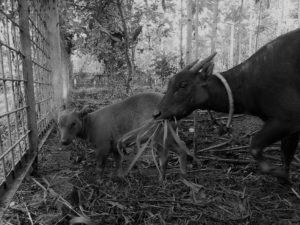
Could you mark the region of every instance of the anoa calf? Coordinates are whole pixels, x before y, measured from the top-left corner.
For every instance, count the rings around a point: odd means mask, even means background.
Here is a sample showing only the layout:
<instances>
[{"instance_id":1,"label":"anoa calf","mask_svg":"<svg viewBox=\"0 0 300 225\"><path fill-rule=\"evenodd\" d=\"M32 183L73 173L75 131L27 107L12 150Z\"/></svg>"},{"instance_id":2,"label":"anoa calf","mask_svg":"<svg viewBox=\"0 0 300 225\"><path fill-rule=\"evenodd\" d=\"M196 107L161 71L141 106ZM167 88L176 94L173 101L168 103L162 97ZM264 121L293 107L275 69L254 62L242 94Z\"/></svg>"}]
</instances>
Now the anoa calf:
<instances>
[{"instance_id":1,"label":"anoa calf","mask_svg":"<svg viewBox=\"0 0 300 225\"><path fill-rule=\"evenodd\" d=\"M293 158L298 144L300 128L300 28L281 36L270 42L264 46L248 59L230 70L220 73L226 80L232 92L234 103L234 113L244 113L260 117L265 123L261 130L253 137L251 144L251 152L258 161L259 167L262 172L275 176L285 183L290 183L289 176L290 164ZM219 78L213 75L213 64L212 60L215 54L201 61L192 63L185 68L170 79L167 91L159 106L159 110L154 115L154 117L165 119L175 117L179 119L186 116L196 109L207 109L222 112L229 112L229 102L224 85ZM284 167L275 167L264 159L262 150L266 147L277 141L281 141L281 149Z\"/></svg>"},{"instance_id":2,"label":"anoa calf","mask_svg":"<svg viewBox=\"0 0 300 225\"><path fill-rule=\"evenodd\" d=\"M122 101L91 113L87 113L87 110L84 109L80 111L63 111L59 118L59 127L61 135L61 143L64 145L68 145L77 137L88 140L96 146L97 175L102 176L104 169L106 160L109 155L112 154L116 163L116 170L118 175L121 175L122 171L122 155L118 150L117 145L120 138L125 134L134 129L138 128L151 119L153 112L157 109L158 103L162 100L162 95L157 93L143 93L141 94L137 94ZM182 173L186 173L186 155L184 150L182 149L170 138L167 138L166 149L158 152L163 177L164 177L168 159L168 151L170 150L178 152L180 159L180 164ZM163 140L162 137L157 137L157 143L160 147Z\"/></svg>"}]
</instances>

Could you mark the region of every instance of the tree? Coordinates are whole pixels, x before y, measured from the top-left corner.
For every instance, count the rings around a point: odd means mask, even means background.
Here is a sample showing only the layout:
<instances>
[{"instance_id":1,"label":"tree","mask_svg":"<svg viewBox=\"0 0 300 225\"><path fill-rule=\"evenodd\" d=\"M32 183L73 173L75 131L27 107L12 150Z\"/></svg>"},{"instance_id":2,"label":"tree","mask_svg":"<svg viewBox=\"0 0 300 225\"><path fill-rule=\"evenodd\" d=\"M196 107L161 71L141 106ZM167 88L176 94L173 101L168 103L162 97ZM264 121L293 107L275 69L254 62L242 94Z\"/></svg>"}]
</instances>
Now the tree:
<instances>
[{"instance_id":1,"label":"tree","mask_svg":"<svg viewBox=\"0 0 300 225\"><path fill-rule=\"evenodd\" d=\"M199 24L199 0L196 0L195 5L196 3L195 22L195 47L194 45L195 51L195 55L194 59L198 59L200 58L199 53L199 34L198 30ZM193 148L196 152L197 148L197 144L198 130L197 122L198 116L197 111L194 111L193 115L194 123L194 127L193 144Z\"/></svg>"},{"instance_id":2,"label":"tree","mask_svg":"<svg viewBox=\"0 0 300 225\"><path fill-rule=\"evenodd\" d=\"M117 0L117 4L123 27L125 43L125 56L127 64L128 70L128 74L126 80L125 78L126 93L130 93L129 92L131 89L130 84L134 75L134 50L132 53L132 57L130 60L129 50L130 46L129 39L129 35L127 29L127 27L123 11L123 6L121 1L119 0Z\"/></svg>"},{"instance_id":3,"label":"tree","mask_svg":"<svg viewBox=\"0 0 300 225\"><path fill-rule=\"evenodd\" d=\"M276 36L279 36L282 32L282 25L284 17L284 13L285 7L284 1L277 0L277 6L278 14L279 16L277 18L278 22L277 20L277 25Z\"/></svg>"},{"instance_id":4,"label":"tree","mask_svg":"<svg viewBox=\"0 0 300 225\"><path fill-rule=\"evenodd\" d=\"M192 0L187 0L187 30L186 47L186 64L189 64L191 62L192 52L192 16L193 18L192 11Z\"/></svg>"},{"instance_id":5,"label":"tree","mask_svg":"<svg viewBox=\"0 0 300 225\"><path fill-rule=\"evenodd\" d=\"M298 25L300 28L300 0L298 0L298 11L297 9L298 15Z\"/></svg>"},{"instance_id":6,"label":"tree","mask_svg":"<svg viewBox=\"0 0 300 225\"><path fill-rule=\"evenodd\" d=\"M300 0L286 0L284 10L275 3L283 3L278 0L214 0L206 1L192 0L182 1L166 0L162 1L158 0L137 1L129 0L124 1L118 0L75 0L67 1L60 10L61 19L60 24L64 29L69 45L70 50L95 56L99 61L103 61L105 65L105 74L111 79L125 86L122 90L129 90L135 83L139 74L153 75L150 68L158 54L163 54L176 56L178 66L182 67L189 58L208 55L212 51L218 51L218 56L215 61L215 69L220 70L238 63L245 57L252 54L254 50L274 38L280 33L293 29L300 24ZM191 47L194 42L197 46ZM194 14L196 17L192 20Z\"/></svg>"},{"instance_id":7,"label":"tree","mask_svg":"<svg viewBox=\"0 0 300 225\"><path fill-rule=\"evenodd\" d=\"M162 86L164 86L166 82L167 77L168 77L173 74L177 71L176 62L177 58L176 56L168 55L165 53L161 53L163 54L159 54L154 58L154 62L151 66L154 70L156 75L160 78L162 82Z\"/></svg>"},{"instance_id":8,"label":"tree","mask_svg":"<svg viewBox=\"0 0 300 225\"><path fill-rule=\"evenodd\" d=\"M237 38L237 60L236 64L239 64L241 61L241 40L242 26L241 24L242 20L243 8L244 0L241 0L241 3L239 13L238 27Z\"/></svg>"},{"instance_id":9,"label":"tree","mask_svg":"<svg viewBox=\"0 0 300 225\"><path fill-rule=\"evenodd\" d=\"M181 0L180 3L180 60L179 65L180 63L180 68L183 68L184 64L183 57L183 0Z\"/></svg>"},{"instance_id":10,"label":"tree","mask_svg":"<svg viewBox=\"0 0 300 225\"><path fill-rule=\"evenodd\" d=\"M199 26L199 0L196 0L196 6L195 21L195 48L194 46L195 50L195 59L198 59L200 57L199 54L199 34L198 30Z\"/></svg>"},{"instance_id":11,"label":"tree","mask_svg":"<svg viewBox=\"0 0 300 225\"><path fill-rule=\"evenodd\" d=\"M232 21L232 23L230 23L230 48L229 61L229 65L230 67L234 66L234 44L235 42L234 37L235 25Z\"/></svg>"},{"instance_id":12,"label":"tree","mask_svg":"<svg viewBox=\"0 0 300 225\"><path fill-rule=\"evenodd\" d=\"M259 1L259 9L257 22L256 33L255 46L255 50L259 49L258 48L259 35L260 31L261 20L262 14L262 1Z\"/></svg>"},{"instance_id":13,"label":"tree","mask_svg":"<svg viewBox=\"0 0 300 225\"><path fill-rule=\"evenodd\" d=\"M255 28L254 21L255 23L254 16L254 6L253 2L250 2L249 13L250 14L249 17L248 30L249 28L249 34L248 51L248 56L252 55L253 36L254 32L254 26Z\"/></svg>"},{"instance_id":14,"label":"tree","mask_svg":"<svg viewBox=\"0 0 300 225\"><path fill-rule=\"evenodd\" d=\"M214 8L213 19L212 29L211 42L211 53L215 52L216 48L215 46L216 44L217 29L218 21L218 8L219 0L215 0Z\"/></svg>"}]
</instances>

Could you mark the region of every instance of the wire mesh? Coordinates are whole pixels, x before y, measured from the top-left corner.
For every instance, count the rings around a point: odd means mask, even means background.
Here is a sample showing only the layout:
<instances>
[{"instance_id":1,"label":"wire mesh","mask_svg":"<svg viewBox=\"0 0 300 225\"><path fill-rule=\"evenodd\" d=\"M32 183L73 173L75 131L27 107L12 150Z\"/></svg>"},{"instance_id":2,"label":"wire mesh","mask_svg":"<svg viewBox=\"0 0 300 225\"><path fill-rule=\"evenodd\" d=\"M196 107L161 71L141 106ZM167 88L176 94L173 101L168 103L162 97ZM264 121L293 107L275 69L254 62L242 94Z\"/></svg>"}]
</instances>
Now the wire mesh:
<instances>
[{"instance_id":1,"label":"wire mesh","mask_svg":"<svg viewBox=\"0 0 300 225\"><path fill-rule=\"evenodd\" d=\"M25 86L26 82L23 75L22 61L24 57L21 52L20 48L20 32L22 32L19 23L18 0L5 0L0 2L0 185L4 184L9 174L14 171L15 167L29 149L29 134L26 111L27 107ZM40 12L42 6L40 1L30 1L29 16L29 25L31 45L31 55L33 71L37 122L39 137L46 131L50 123L50 115L49 115L53 93L52 80L50 66L49 42L47 40L47 29L45 19Z\"/></svg>"},{"instance_id":2,"label":"wire mesh","mask_svg":"<svg viewBox=\"0 0 300 225\"><path fill-rule=\"evenodd\" d=\"M45 132L49 124L50 120L51 103L53 94L52 79L51 75L50 64L49 43L46 38L46 22L44 16L40 13L42 5L41 6L41 1L31 1L30 10L29 20L31 41L32 45L31 44L32 59L33 65L34 87L36 106L38 132L40 136L43 132Z\"/></svg>"},{"instance_id":3,"label":"wire mesh","mask_svg":"<svg viewBox=\"0 0 300 225\"><path fill-rule=\"evenodd\" d=\"M26 117L26 109L24 83L25 81L22 74L22 55L20 51L20 30L18 22L19 18L18 13L18 2L15 0L6 1L1 2L0 9L0 184L5 181L6 176L13 170L15 166L21 159L28 148L28 133Z\"/></svg>"}]
</instances>

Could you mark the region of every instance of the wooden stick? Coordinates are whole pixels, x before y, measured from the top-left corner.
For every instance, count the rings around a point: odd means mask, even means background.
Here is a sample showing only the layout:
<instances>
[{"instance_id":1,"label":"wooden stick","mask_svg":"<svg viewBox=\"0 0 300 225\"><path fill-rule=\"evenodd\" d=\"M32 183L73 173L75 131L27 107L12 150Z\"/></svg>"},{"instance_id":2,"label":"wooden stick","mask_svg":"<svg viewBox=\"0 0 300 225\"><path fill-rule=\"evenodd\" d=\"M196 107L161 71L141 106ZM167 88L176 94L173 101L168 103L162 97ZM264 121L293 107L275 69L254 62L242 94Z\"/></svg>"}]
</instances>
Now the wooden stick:
<instances>
[{"instance_id":1,"label":"wooden stick","mask_svg":"<svg viewBox=\"0 0 300 225\"><path fill-rule=\"evenodd\" d=\"M25 202L24 205L29 219L31 224L32 225L34 225L34 223L32 219L31 215Z\"/></svg>"},{"instance_id":2,"label":"wooden stick","mask_svg":"<svg viewBox=\"0 0 300 225\"><path fill-rule=\"evenodd\" d=\"M199 156L197 157L197 161L200 161L200 159L217 160L216 161L231 163L238 164L248 164L256 162L253 160L243 160L229 159L225 159L217 157L200 156Z\"/></svg>"},{"instance_id":3,"label":"wooden stick","mask_svg":"<svg viewBox=\"0 0 300 225\"><path fill-rule=\"evenodd\" d=\"M225 145L226 145L232 141L232 139L231 139L227 141L226 142L215 145L202 149L201 149L196 152L202 152L207 151L212 149L221 147Z\"/></svg>"},{"instance_id":4,"label":"wooden stick","mask_svg":"<svg viewBox=\"0 0 300 225\"><path fill-rule=\"evenodd\" d=\"M292 187L290 188L291 190L300 201L300 197L299 193L297 193L295 189Z\"/></svg>"}]
</instances>

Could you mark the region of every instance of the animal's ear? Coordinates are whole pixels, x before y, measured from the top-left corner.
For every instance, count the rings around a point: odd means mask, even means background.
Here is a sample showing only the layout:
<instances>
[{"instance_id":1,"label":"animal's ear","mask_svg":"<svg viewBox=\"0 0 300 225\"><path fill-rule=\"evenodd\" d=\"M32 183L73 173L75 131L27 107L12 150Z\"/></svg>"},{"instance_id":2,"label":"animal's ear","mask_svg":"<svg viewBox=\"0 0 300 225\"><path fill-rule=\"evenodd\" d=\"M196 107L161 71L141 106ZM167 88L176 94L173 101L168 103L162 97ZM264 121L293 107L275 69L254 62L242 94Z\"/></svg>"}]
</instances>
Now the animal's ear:
<instances>
[{"instance_id":1,"label":"animal's ear","mask_svg":"<svg viewBox=\"0 0 300 225\"><path fill-rule=\"evenodd\" d=\"M211 62L207 62L204 66L203 64L203 67L201 71L203 73L201 73L204 79L206 80L208 77L209 76L213 74L214 64L214 62L210 61Z\"/></svg>"},{"instance_id":2,"label":"animal's ear","mask_svg":"<svg viewBox=\"0 0 300 225\"><path fill-rule=\"evenodd\" d=\"M89 106L84 106L79 112L79 116L82 117L86 116L89 112Z\"/></svg>"}]
</instances>

